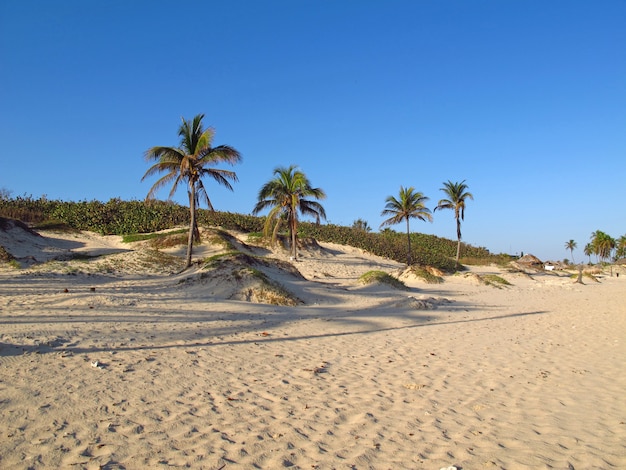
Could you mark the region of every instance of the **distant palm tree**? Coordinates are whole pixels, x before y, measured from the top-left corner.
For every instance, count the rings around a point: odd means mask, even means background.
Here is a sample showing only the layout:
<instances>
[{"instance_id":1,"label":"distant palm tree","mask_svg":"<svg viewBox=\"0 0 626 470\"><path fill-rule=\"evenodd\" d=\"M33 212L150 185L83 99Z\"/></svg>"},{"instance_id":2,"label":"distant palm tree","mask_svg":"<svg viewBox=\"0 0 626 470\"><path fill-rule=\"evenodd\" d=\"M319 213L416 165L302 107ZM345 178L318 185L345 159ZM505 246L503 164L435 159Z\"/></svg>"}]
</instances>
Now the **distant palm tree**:
<instances>
[{"instance_id":1,"label":"distant palm tree","mask_svg":"<svg viewBox=\"0 0 626 470\"><path fill-rule=\"evenodd\" d=\"M618 259L626 257L626 235L623 235L618 238L616 245L616 258Z\"/></svg>"},{"instance_id":2,"label":"distant palm tree","mask_svg":"<svg viewBox=\"0 0 626 470\"><path fill-rule=\"evenodd\" d=\"M572 264L574 264L573 251L577 246L577 243L572 239L565 243L565 246L566 250L570 250L571 255L572 259Z\"/></svg>"},{"instance_id":3,"label":"distant palm tree","mask_svg":"<svg viewBox=\"0 0 626 470\"><path fill-rule=\"evenodd\" d=\"M297 235L298 213L315 217L317 223L322 219L326 219L325 210L320 203L306 198L323 199L327 196L322 189L312 187L310 182L304 173L294 165L287 167L277 167L274 171L274 177L261 188L258 195L258 201L253 210L254 215L268 207L272 208L265 219L264 233L267 237L273 225L272 242L274 242L282 221L285 217L289 228L292 256L295 261L297 257Z\"/></svg>"},{"instance_id":4,"label":"distant palm tree","mask_svg":"<svg viewBox=\"0 0 626 470\"><path fill-rule=\"evenodd\" d=\"M197 207L202 199L206 202L210 210L214 209L201 178L208 176L229 189L233 189L230 181L238 181L235 172L213 168L215 164L223 163L234 164L241 161L241 155L237 150L229 146L223 145L216 147L211 146L214 135L214 130L210 128L204 130L202 122L205 114L198 114L191 120L182 119L178 134L181 140L179 148L159 146L153 147L144 152L146 160L155 162L142 177L142 181L148 177L158 173L166 174L156 181L149 191L147 199L154 198L157 191L172 182L169 198L173 196L181 182L186 183L190 210L190 224L186 263L186 268L191 266L194 233L197 229L196 217Z\"/></svg>"},{"instance_id":5,"label":"distant palm tree","mask_svg":"<svg viewBox=\"0 0 626 470\"><path fill-rule=\"evenodd\" d=\"M416 192L413 187L405 188L401 186L399 193L399 200L392 196L387 196L385 209L381 213L382 216L391 216L381 223L381 227L388 225L394 225L406 220L407 237L408 243L407 266L412 265L411 252L411 245L409 221L412 218L417 218L423 221L432 221L431 211L424 204L429 198L425 196L420 192Z\"/></svg>"},{"instance_id":6,"label":"distant palm tree","mask_svg":"<svg viewBox=\"0 0 626 470\"><path fill-rule=\"evenodd\" d=\"M352 223L352 228L356 230L360 230L365 232L369 232L372 230L367 221L364 220L360 218L356 220Z\"/></svg>"},{"instance_id":7,"label":"distant palm tree","mask_svg":"<svg viewBox=\"0 0 626 470\"><path fill-rule=\"evenodd\" d=\"M3 187L1 188L0 189L0 201L7 200L9 200L12 193L12 191Z\"/></svg>"},{"instance_id":8,"label":"distant palm tree","mask_svg":"<svg viewBox=\"0 0 626 470\"><path fill-rule=\"evenodd\" d=\"M466 199L473 199L473 195L467 191L468 187L464 181L454 183L450 181L444 182L444 187L440 188L448 197L440 200L434 210L435 211L439 209L450 209L454 210L454 216L456 221L457 231L457 249L455 267L458 270L460 256L461 238L461 220L464 220L464 212L466 203Z\"/></svg>"},{"instance_id":9,"label":"distant palm tree","mask_svg":"<svg viewBox=\"0 0 626 470\"><path fill-rule=\"evenodd\" d=\"M591 264L591 254L593 254L593 248L591 244L592 243L587 243L584 248L584 254L589 257L589 264Z\"/></svg>"}]
</instances>

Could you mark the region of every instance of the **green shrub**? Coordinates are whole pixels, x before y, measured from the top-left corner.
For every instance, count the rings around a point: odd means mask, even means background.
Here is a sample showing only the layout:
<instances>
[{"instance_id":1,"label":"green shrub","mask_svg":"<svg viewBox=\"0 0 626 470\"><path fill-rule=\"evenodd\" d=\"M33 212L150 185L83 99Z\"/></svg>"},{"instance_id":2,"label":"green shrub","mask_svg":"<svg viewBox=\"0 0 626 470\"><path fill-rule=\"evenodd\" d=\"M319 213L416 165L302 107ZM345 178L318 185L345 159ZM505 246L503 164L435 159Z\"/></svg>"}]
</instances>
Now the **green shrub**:
<instances>
[{"instance_id":1,"label":"green shrub","mask_svg":"<svg viewBox=\"0 0 626 470\"><path fill-rule=\"evenodd\" d=\"M21 264L15 259L11 259L13 260L8 261L9 266L10 266L15 269L21 269Z\"/></svg>"},{"instance_id":2,"label":"green shrub","mask_svg":"<svg viewBox=\"0 0 626 470\"><path fill-rule=\"evenodd\" d=\"M369 271L360 276L359 281L364 284L382 283L387 284L399 289L408 290L408 288L403 282L396 278L382 271L374 270L373 271Z\"/></svg>"},{"instance_id":3,"label":"green shrub","mask_svg":"<svg viewBox=\"0 0 626 470\"><path fill-rule=\"evenodd\" d=\"M493 264L500 266L505 267L509 266L511 261L514 261L517 257L506 254L499 254L497 255L491 254L487 251L480 256L464 256L460 257L460 263L464 265L470 265L481 266Z\"/></svg>"},{"instance_id":4,"label":"green shrub","mask_svg":"<svg viewBox=\"0 0 626 470\"><path fill-rule=\"evenodd\" d=\"M189 209L176 203L164 201L123 201L119 199L112 199L107 202L93 201L68 202L26 196L10 199L0 197L0 216L18 219L30 224L47 224L52 227L66 227L71 229L92 231L106 235L119 235L134 234L126 237L124 241L136 241L141 234L152 233L183 226L187 227L189 223ZM407 234L388 229L376 234L349 227L327 224L323 225L302 221L298 227L298 237L303 238L312 238L318 241L352 246L382 257L403 263L407 257ZM416 265L434 267L442 271L451 273L455 271L456 241L425 234L411 233L411 258ZM265 218L248 215L198 209L198 224L202 227L219 227L224 230L234 230L250 234L251 239L258 238L263 229ZM503 256L494 256L485 248L461 244L462 262L479 259L481 264L504 261Z\"/></svg>"}]
</instances>

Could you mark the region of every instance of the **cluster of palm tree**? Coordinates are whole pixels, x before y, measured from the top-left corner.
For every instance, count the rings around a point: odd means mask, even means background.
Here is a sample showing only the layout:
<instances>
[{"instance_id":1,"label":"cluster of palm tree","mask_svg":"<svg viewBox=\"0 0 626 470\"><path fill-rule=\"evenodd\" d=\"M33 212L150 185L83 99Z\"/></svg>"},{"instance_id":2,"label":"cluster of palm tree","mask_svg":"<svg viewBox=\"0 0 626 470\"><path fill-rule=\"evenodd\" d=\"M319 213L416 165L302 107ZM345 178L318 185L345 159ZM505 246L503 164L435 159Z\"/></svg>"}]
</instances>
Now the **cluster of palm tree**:
<instances>
[{"instance_id":1,"label":"cluster of palm tree","mask_svg":"<svg viewBox=\"0 0 626 470\"><path fill-rule=\"evenodd\" d=\"M409 221L412 217L424 221L432 221L432 213L424 204L429 198L412 187L405 188L401 185L398 198L389 195L386 199L386 205L381 215L390 217L382 222L381 227L388 225L394 225L406 221L408 249L407 258L407 266L412 265L411 252L411 243ZM468 187L465 181L459 182L445 181L441 189L447 197L440 200L433 211L444 209L450 209L454 211L454 217L456 221L457 235L457 249L454 269L458 269L462 236L461 231L461 222L464 218L466 200L473 199L473 195L467 191Z\"/></svg>"},{"instance_id":2,"label":"cluster of palm tree","mask_svg":"<svg viewBox=\"0 0 626 470\"><path fill-rule=\"evenodd\" d=\"M148 193L147 199L153 198L158 190L167 185L172 184L169 197L173 196L180 184L186 184L188 194L190 214L190 224L187 249L186 268L191 266L194 239L199 241L199 233L197 225L197 209L202 201L206 202L210 210L214 209L203 182L203 177L209 177L231 190L231 182L237 182L237 174L232 171L215 168L216 163L236 164L242 160L240 153L232 147L224 145L213 147L214 129L205 129L202 122L204 115L200 113L191 120L183 120L178 132L180 143L178 147L155 146L145 152L146 160L154 162L144 175L141 180L158 173L166 173L153 184ZM273 178L260 189L257 202L252 212L257 214L265 209L270 209L265 221L264 234L274 242L283 224L288 226L292 259L297 260L297 236L298 214L314 217L317 223L326 218L324 207L317 201L326 197L323 189L313 187L305 174L297 166L275 168ZM380 226L396 224L406 220L408 244L407 264L411 265L411 244L409 222L411 218L432 221L431 211L423 204L429 199L412 187L400 187L399 198L388 196L382 216L389 216ZM466 199L474 199L465 182L454 183L447 181L441 189L448 198L441 199L435 209L452 209L457 223L457 245L456 264L458 269L461 240L461 222L464 218ZM353 227L368 232L372 230L366 221L359 219L354 222Z\"/></svg>"},{"instance_id":3,"label":"cluster of palm tree","mask_svg":"<svg viewBox=\"0 0 626 470\"><path fill-rule=\"evenodd\" d=\"M365 232L371 232L372 228L370 227L368 222L361 218L358 218L353 222L352 227L353 229L358 230Z\"/></svg>"},{"instance_id":4,"label":"cluster of palm tree","mask_svg":"<svg viewBox=\"0 0 626 470\"><path fill-rule=\"evenodd\" d=\"M190 223L186 261L186 269L192 265L193 240L199 240L199 233L197 225L197 209L201 201L206 202L210 210L214 210L202 179L208 176L232 191L231 183L238 180L235 172L213 167L221 163L235 164L242 160L240 153L232 147L224 145L213 147L214 129L205 129L202 122L204 115L200 113L191 120L183 120L178 132L180 139L179 147L155 146L145 152L146 160L155 162L145 173L141 180L158 173L166 173L156 181L148 192L147 199L153 198L158 190L171 183L170 199L180 184L185 184L187 188L190 212ZM282 222L286 222L290 233L292 257L296 259L298 213L314 216L318 222L327 217L321 204L309 198L322 199L326 196L322 189L313 187L304 173L294 166L279 167L274 170L274 178L264 185L259 192L258 201L253 211L254 215L267 207L271 207L265 223L265 235L272 231L272 243L275 239Z\"/></svg>"},{"instance_id":5,"label":"cluster of palm tree","mask_svg":"<svg viewBox=\"0 0 626 470\"><path fill-rule=\"evenodd\" d=\"M589 261L591 262L591 255L596 255L599 261L604 262L608 261L612 259L617 259L626 257L626 235L621 236L616 240L606 233L596 229L591 235L590 242L585 245L584 250L585 255L589 257Z\"/></svg>"}]
</instances>

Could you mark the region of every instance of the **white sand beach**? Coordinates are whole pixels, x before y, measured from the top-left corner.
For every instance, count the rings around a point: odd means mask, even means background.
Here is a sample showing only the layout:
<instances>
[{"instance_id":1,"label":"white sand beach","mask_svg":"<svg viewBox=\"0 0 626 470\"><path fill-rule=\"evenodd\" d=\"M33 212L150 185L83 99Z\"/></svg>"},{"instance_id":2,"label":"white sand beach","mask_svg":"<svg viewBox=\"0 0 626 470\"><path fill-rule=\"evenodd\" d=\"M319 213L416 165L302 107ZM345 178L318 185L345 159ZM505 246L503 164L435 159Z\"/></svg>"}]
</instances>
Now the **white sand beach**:
<instances>
[{"instance_id":1,"label":"white sand beach","mask_svg":"<svg viewBox=\"0 0 626 470\"><path fill-rule=\"evenodd\" d=\"M119 237L102 237L94 234L42 232L41 237L11 230L0 232L0 245L27 264L22 270L0 264L0 469L135 469L160 468L225 469L438 469L451 466L466 469L626 469L626 271L604 272L579 284L564 272L514 272L494 266L473 267L433 285L408 277L406 292L384 284L363 286L358 276L373 269L398 274L404 266L349 247L323 243L304 249L294 266L302 275L272 265L256 267L303 302L289 307L258 303L252 287L231 274L211 275L198 266L184 273L158 267L143 241L124 245ZM287 254L250 245L243 236L232 234L235 246L243 253L288 261ZM498 274L512 285L499 287L478 283L479 275ZM218 253L224 248L206 241L194 251L197 259ZM183 256L181 249L168 249L161 256Z\"/></svg>"}]
</instances>

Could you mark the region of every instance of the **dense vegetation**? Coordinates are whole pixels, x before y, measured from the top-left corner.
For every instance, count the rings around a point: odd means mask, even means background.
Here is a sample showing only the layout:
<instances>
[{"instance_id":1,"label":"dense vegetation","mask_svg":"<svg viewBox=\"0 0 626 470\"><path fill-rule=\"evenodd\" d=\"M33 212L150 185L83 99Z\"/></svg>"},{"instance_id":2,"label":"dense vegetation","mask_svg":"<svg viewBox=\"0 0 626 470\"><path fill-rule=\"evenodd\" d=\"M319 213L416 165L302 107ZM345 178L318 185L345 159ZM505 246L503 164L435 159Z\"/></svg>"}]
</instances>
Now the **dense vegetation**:
<instances>
[{"instance_id":1,"label":"dense vegetation","mask_svg":"<svg viewBox=\"0 0 626 470\"><path fill-rule=\"evenodd\" d=\"M0 198L0 216L21 220L35 227L62 225L75 229L92 231L106 235L114 234L121 235L148 233L178 227L189 224L189 208L171 202L155 201L127 201L112 199L107 202L93 201L66 202L44 198L17 197L13 198ZM298 235L300 239L313 238L319 241L349 245L400 262L405 262L407 253L406 234L387 229L379 233L373 233L346 226L302 222L298 226ZM457 242L432 235L411 233L412 249L411 258L415 264L436 267L447 272L453 271ZM218 226L224 229L252 233L262 232L265 218L248 215L199 209L198 214L199 226ZM498 261L502 256L491 255L487 249L463 244L462 252L463 258L486 261Z\"/></svg>"}]
</instances>

